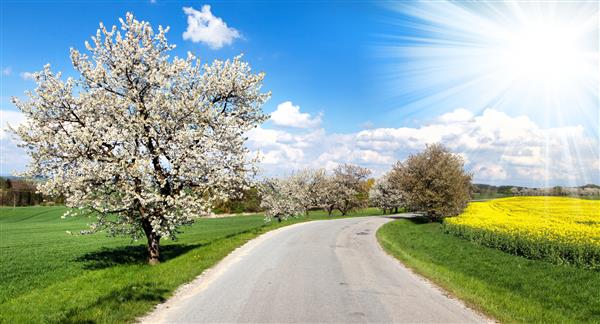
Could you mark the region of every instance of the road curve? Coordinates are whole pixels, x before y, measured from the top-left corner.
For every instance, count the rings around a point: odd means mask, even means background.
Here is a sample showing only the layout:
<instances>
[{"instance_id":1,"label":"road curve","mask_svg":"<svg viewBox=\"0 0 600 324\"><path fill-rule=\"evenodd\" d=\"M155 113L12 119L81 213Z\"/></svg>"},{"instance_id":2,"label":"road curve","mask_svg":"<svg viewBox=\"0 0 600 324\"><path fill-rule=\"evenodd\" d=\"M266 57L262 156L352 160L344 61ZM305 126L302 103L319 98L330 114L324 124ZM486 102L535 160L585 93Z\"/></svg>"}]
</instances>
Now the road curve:
<instances>
[{"instance_id":1,"label":"road curve","mask_svg":"<svg viewBox=\"0 0 600 324\"><path fill-rule=\"evenodd\" d=\"M414 274L382 250L376 240L375 233L378 228L392 219L381 217L362 217L309 222L293 225L270 232L248 243L228 256L214 268L207 271L193 282L179 290L174 296L141 321L149 323L165 322L169 323L182 322L221 323L242 322L265 323L302 323L409 322L450 323L485 322L489 321L467 308L457 300L446 297L441 291Z\"/></svg>"}]
</instances>

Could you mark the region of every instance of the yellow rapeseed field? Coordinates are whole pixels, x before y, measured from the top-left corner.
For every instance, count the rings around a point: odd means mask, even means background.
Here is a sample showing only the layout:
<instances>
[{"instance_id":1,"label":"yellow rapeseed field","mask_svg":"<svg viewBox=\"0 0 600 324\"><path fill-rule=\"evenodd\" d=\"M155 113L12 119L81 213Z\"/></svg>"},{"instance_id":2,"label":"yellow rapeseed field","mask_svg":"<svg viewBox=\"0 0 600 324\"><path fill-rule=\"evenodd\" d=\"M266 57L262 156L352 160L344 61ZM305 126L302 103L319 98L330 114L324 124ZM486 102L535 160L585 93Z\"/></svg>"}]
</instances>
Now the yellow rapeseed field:
<instances>
[{"instance_id":1,"label":"yellow rapeseed field","mask_svg":"<svg viewBox=\"0 0 600 324\"><path fill-rule=\"evenodd\" d=\"M524 235L536 238L556 240L568 243L580 243L594 245L600 247L600 200L586 200L573 198L553 197L515 197L492 200L485 202L474 202L469 205L463 214L446 220L450 224L463 225L495 231L499 231L512 235Z\"/></svg>"},{"instance_id":2,"label":"yellow rapeseed field","mask_svg":"<svg viewBox=\"0 0 600 324\"><path fill-rule=\"evenodd\" d=\"M569 263L595 268L600 266L600 200L589 200L561 197L512 197L471 203L463 213L456 217L448 218L444 221L446 232L512 253L535 259L544 259L557 263Z\"/></svg>"}]
</instances>

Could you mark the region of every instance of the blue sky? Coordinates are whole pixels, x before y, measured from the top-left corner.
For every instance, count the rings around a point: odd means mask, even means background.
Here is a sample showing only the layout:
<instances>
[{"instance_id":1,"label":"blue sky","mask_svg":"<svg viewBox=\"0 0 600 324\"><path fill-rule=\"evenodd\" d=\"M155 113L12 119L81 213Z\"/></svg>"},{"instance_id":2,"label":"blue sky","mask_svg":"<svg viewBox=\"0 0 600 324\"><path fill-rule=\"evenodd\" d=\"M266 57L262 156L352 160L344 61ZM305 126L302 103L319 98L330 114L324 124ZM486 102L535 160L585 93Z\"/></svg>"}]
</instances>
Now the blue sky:
<instances>
[{"instance_id":1,"label":"blue sky","mask_svg":"<svg viewBox=\"0 0 600 324\"><path fill-rule=\"evenodd\" d=\"M267 72L265 87L273 91L273 97L265 107L267 111L274 110L277 103L288 100L300 105L303 111L314 113L325 110L324 126L334 131L350 131L358 129L366 116L375 115L386 111L383 101L379 99L371 81L371 67L378 62L370 53L371 36L385 32L386 25L377 22L377 17L388 12L383 8L373 4L347 4L289 3L282 7L265 2L224 2L220 3L200 2L103 2L95 3L57 2L24 2L3 3L2 42L2 67L11 67L14 73L9 77L3 77L3 107L11 108L6 97L21 94L33 84L19 78L19 72L40 70L44 64L50 63L56 70L71 71L68 51L70 47L83 48L83 42L94 35L100 21L110 26L118 23L118 19L130 11L139 19L150 21L154 25L170 26L169 40L178 46L176 54L183 57L190 50L204 60L225 59L243 53L254 69ZM240 32L243 37L215 51L204 44L182 40L182 35L188 25L182 7L193 7L199 10L203 4L210 4L212 13Z\"/></svg>"},{"instance_id":2,"label":"blue sky","mask_svg":"<svg viewBox=\"0 0 600 324\"><path fill-rule=\"evenodd\" d=\"M69 76L72 72L68 52L70 47L84 49L83 43L94 34L100 21L109 26L115 25L128 11L156 26L170 26L169 41L177 45L175 54L182 57L189 50L205 61L230 58L242 52L254 69L266 72L265 87L274 93L263 109L274 113L272 119L250 134L249 147L263 157L264 174L280 174L304 167L332 167L339 163L357 163L371 168L376 176L382 174L394 162L422 149L425 144L440 141L462 156L478 182L539 186L559 184L573 185L600 181L598 77L584 75L580 70L598 71L598 5L592 2L534 6L491 2L463 5L450 2L411 2L379 4L370 2L327 3L307 2L272 3L268 2L178 2L152 1L52 2L2 1L1 43L1 102L3 122L19 122L19 117L9 99L35 87L27 73L39 70L47 63ZM203 5L210 5L211 19L220 19L237 35L221 46L182 37L189 25L184 7L202 10ZM0 164L2 175L23 169L27 160L5 133L0 137L3 152ZM560 52L565 44L545 42L546 35L560 40L559 30L587 23L575 34L565 36L565 41L585 43L578 52ZM531 30L543 30L534 36L536 47L522 48L519 37ZM555 68L574 58L584 57L567 72ZM197 34L202 39L221 36ZM531 21L540 22L533 29Z\"/></svg>"}]
</instances>

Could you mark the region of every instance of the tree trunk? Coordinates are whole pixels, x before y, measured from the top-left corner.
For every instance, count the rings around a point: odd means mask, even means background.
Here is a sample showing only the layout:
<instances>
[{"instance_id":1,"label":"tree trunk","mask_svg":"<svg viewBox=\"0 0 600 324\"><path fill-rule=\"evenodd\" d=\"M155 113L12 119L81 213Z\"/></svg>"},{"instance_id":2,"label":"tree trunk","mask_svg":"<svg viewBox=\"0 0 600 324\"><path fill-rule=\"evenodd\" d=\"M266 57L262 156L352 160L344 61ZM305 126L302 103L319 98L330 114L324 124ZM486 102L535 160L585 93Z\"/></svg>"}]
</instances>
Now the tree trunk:
<instances>
[{"instance_id":1,"label":"tree trunk","mask_svg":"<svg viewBox=\"0 0 600 324\"><path fill-rule=\"evenodd\" d=\"M153 234L148 238L148 262L150 265L154 265L160 263L160 236Z\"/></svg>"},{"instance_id":2,"label":"tree trunk","mask_svg":"<svg viewBox=\"0 0 600 324\"><path fill-rule=\"evenodd\" d=\"M153 232L151 224L148 220L142 220L142 226L146 235L148 242L147 246L148 258L148 264L155 265L160 263L160 236Z\"/></svg>"}]
</instances>

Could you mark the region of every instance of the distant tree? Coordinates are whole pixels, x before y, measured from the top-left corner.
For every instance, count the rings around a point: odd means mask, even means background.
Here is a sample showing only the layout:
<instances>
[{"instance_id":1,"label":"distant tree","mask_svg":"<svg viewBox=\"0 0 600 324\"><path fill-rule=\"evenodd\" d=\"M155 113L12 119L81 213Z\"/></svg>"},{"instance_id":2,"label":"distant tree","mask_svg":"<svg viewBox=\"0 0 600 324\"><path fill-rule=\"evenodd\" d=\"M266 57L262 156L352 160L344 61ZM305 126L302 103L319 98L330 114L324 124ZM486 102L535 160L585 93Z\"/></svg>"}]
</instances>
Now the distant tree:
<instances>
[{"instance_id":1,"label":"distant tree","mask_svg":"<svg viewBox=\"0 0 600 324\"><path fill-rule=\"evenodd\" d=\"M551 190L551 195L556 196L562 196L566 195L564 190L563 187L559 186L554 186Z\"/></svg>"},{"instance_id":2,"label":"distant tree","mask_svg":"<svg viewBox=\"0 0 600 324\"><path fill-rule=\"evenodd\" d=\"M303 196L301 201L307 215L310 209L321 206L322 198L326 195L327 185L326 179L327 175L325 169L304 169L291 176L295 178L298 184L299 190L298 194Z\"/></svg>"},{"instance_id":3,"label":"distant tree","mask_svg":"<svg viewBox=\"0 0 600 324\"><path fill-rule=\"evenodd\" d=\"M218 213L235 213L254 212L258 212L262 210L260 206L260 198L257 186L252 185L251 187L245 190L240 191L236 197L235 194L232 198L224 200L220 200L216 202L213 208L213 212Z\"/></svg>"},{"instance_id":4,"label":"distant tree","mask_svg":"<svg viewBox=\"0 0 600 324\"><path fill-rule=\"evenodd\" d=\"M507 196L512 194L512 190L513 186L505 185L503 186L501 186L497 187L497 192L500 194L505 195Z\"/></svg>"},{"instance_id":5,"label":"distant tree","mask_svg":"<svg viewBox=\"0 0 600 324\"><path fill-rule=\"evenodd\" d=\"M458 215L466 206L470 199L471 183L472 175L464 171L464 160L458 155L453 154L440 144L427 145L425 152L409 156L405 162L399 162L393 167L393 171L390 175L390 181L398 184L404 193L408 207L413 210L422 211L432 221L438 221L445 217Z\"/></svg>"},{"instance_id":6,"label":"distant tree","mask_svg":"<svg viewBox=\"0 0 600 324\"><path fill-rule=\"evenodd\" d=\"M9 205L14 207L19 206L27 206L40 204L44 198L42 194L37 191L35 182L27 179L16 179L2 178L0 181L1 185L0 190L0 205Z\"/></svg>"},{"instance_id":7,"label":"distant tree","mask_svg":"<svg viewBox=\"0 0 600 324\"><path fill-rule=\"evenodd\" d=\"M324 182L324 191L319 199L319 206L325 210L328 214L328 216L332 216L333 212L336 210L338 205L340 201L340 197L344 197L344 192L342 187L337 183L335 177L332 175L326 175Z\"/></svg>"},{"instance_id":8,"label":"distant tree","mask_svg":"<svg viewBox=\"0 0 600 324\"><path fill-rule=\"evenodd\" d=\"M582 186L579 188L586 189L588 188L593 189L599 189L600 191L600 185L591 184L587 184Z\"/></svg>"},{"instance_id":9,"label":"distant tree","mask_svg":"<svg viewBox=\"0 0 600 324\"><path fill-rule=\"evenodd\" d=\"M405 200L403 192L397 183L390 181L390 174L386 174L376 181L369 191L369 197L371 205L382 209L384 214L387 212L391 213L399 211L397 210L405 205Z\"/></svg>"},{"instance_id":10,"label":"distant tree","mask_svg":"<svg viewBox=\"0 0 600 324\"><path fill-rule=\"evenodd\" d=\"M119 28L106 29L101 23L92 44L85 43L90 55L71 49L71 61L80 78L63 80L60 73L54 74L48 64L41 72L33 74L38 86L25 102L13 97L13 102L27 117L28 122L13 131L20 137L31 158L31 163L26 175L47 177L48 181L40 184L39 189L47 195L64 194L67 206L97 215L97 220L88 232L104 230L113 235L124 234L136 239L146 236L148 244L148 260L150 264L159 263L160 238L175 238L181 225L191 224L196 216L208 213L215 200L227 198L238 189L248 187L249 174L254 171L254 163L247 156L245 132L267 119L260 108L271 94L261 92L263 73L253 74L249 65L240 58L203 65L190 53L185 59L168 57L174 45L169 44L166 37L168 28L159 27L156 33L148 22L138 21L129 12Z\"/></svg>"},{"instance_id":11,"label":"distant tree","mask_svg":"<svg viewBox=\"0 0 600 324\"><path fill-rule=\"evenodd\" d=\"M2 177L0 177L0 189L6 190L11 188L11 184L10 179Z\"/></svg>"},{"instance_id":12,"label":"distant tree","mask_svg":"<svg viewBox=\"0 0 600 324\"><path fill-rule=\"evenodd\" d=\"M259 191L261 198L261 206L265 212L266 220L276 219L280 222L291 217L296 217L305 213L304 195L302 193L303 188L301 182L294 176L284 178L270 178L263 181L259 186Z\"/></svg>"},{"instance_id":13,"label":"distant tree","mask_svg":"<svg viewBox=\"0 0 600 324\"><path fill-rule=\"evenodd\" d=\"M368 192L365 192L366 189L365 182L371 171L365 168L359 166L348 164L341 164L333 170L333 175L329 184L328 191L332 194L332 199L335 203L335 207L345 216L351 210L361 207L366 207L368 200Z\"/></svg>"}]
</instances>

